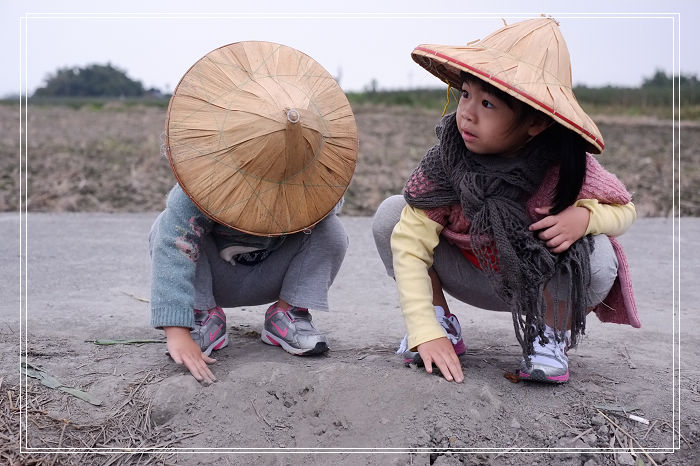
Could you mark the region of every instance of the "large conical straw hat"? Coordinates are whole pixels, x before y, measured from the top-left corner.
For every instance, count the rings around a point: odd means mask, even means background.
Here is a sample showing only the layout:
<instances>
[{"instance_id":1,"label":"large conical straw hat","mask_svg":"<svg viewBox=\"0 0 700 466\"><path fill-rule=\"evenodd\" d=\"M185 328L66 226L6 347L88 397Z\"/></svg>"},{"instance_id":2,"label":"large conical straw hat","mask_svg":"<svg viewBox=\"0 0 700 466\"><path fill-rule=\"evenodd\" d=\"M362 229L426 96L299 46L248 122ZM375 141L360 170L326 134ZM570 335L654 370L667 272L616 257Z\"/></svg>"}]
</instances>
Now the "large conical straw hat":
<instances>
[{"instance_id":1,"label":"large conical straw hat","mask_svg":"<svg viewBox=\"0 0 700 466\"><path fill-rule=\"evenodd\" d=\"M198 207L213 220L244 232L256 235L281 235L305 230L323 219L344 195L354 171L358 149L357 128L349 102L333 77L312 58L290 47L268 42L248 41L230 44L210 52L191 67L180 81L170 101L166 125L166 151L174 174L182 188Z\"/></svg>"},{"instance_id":2,"label":"large conical straw hat","mask_svg":"<svg viewBox=\"0 0 700 466\"><path fill-rule=\"evenodd\" d=\"M581 135L588 144L590 153L600 153L604 148L604 141L596 125L577 102L572 89L572 76L569 52L557 23L553 18L544 17L518 22L501 28L481 40L475 41L464 46L419 44L412 53L412 58L431 73L450 85L461 90L460 70L469 73L491 84L518 99L550 116L559 123Z\"/></svg>"}]
</instances>

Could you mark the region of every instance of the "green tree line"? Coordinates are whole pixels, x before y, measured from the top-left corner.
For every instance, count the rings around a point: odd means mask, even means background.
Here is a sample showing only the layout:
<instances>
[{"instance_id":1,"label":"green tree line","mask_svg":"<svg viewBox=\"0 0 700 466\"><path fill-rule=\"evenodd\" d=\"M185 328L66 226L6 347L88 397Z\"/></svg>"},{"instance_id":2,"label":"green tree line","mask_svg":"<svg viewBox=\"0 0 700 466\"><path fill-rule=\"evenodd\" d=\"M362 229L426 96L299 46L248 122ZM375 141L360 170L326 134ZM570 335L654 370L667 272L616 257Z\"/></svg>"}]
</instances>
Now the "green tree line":
<instances>
[{"instance_id":1,"label":"green tree line","mask_svg":"<svg viewBox=\"0 0 700 466\"><path fill-rule=\"evenodd\" d=\"M674 89L680 105L685 109L685 117L700 118L700 88L697 76L691 75L670 76L658 69L651 77L644 78L641 86L635 87L605 86L601 87L575 86L573 91L586 110L606 112L619 112L631 114L649 114L661 109L663 117L670 117L674 102ZM84 67L61 68L46 78L45 85L37 89L33 96L35 103L60 99L89 98L102 99L115 97L137 99L145 97L169 97L158 89L145 89L141 82L129 78L125 71L111 65L94 64ZM360 104L397 105L438 109L443 109L448 101L445 89L380 90L376 78L361 92L351 92L347 94L351 104ZM457 92L453 92L449 100L448 112L456 107Z\"/></svg>"},{"instance_id":2,"label":"green tree line","mask_svg":"<svg viewBox=\"0 0 700 466\"><path fill-rule=\"evenodd\" d=\"M606 86L600 87L590 87L583 85L574 86L574 92L578 100L583 104L628 107L648 107L673 106L674 78L658 69L652 77L644 78L641 86L637 87ZM377 90L376 81L374 86L367 86L363 92L348 94L350 101L357 103L372 103L391 105L405 105L421 107L442 108L447 101L446 89L427 89L384 91ZM675 79L675 84L681 105L700 105L700 85L698 79L695 75L681 75ZM457 97L457 91L449 98L452 106Z\"/></svg>"},{"instance_id":3,"label":"green tree line","mask_svg":"<svg viewBox=\"0 0 700 466\"><path fill-rule=\"evenodd\" d=\"M633 88L610 86L591 88L584 86L576 86L573 91L579 100L593 104L617 105L662 106L672 104L674 85L679 97L678 102L682 105L700 105L700 85L696 76L681 75L675 80L659 69L652 77L644 79L642 85L637 88Z\"/></svg>"},{"instance_id":4,"label":"green tree line","mask_svg":"<svg viewBox=\"0 0 700 466\"><path fill-rule=\"evenodd\" d=\"M129 78L125 71L115 67L108 63L107 65L93 64L86 67L75 67L61 68L46 78L44 86L37 89L33 97L142 97L148 93L141 82Z\"/></svg>"}]
</instances>

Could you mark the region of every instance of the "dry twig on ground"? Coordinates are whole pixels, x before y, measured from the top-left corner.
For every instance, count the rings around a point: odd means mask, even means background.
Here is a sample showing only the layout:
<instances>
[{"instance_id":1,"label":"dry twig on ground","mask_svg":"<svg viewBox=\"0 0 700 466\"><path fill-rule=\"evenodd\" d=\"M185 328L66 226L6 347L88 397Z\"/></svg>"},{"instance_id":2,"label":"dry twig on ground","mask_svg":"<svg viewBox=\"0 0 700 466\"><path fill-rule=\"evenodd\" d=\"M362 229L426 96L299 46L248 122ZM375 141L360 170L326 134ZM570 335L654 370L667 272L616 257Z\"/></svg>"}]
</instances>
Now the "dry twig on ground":
<instances>
[{"instance_id":1,"label":"dry twig on ground","mask_svg":"<svg viewBox=\"0 0 700 466\"><path fill-rule=\"evenodd\" d=\"M173 427L165 426L154 427L150 417L150 401L144 392L147 386L161 380L158 375L149 370L142 378L129 386L125 400L115 407L105 419L91 423L79 424L69 419L56 417L48 412L47 405L57 400L49 398L54 395L34 385L23 387L24 396L20 398L20 390L17 386L3 390L0 414L0 463L11 465L81 465L98 463L112 465L166 463L172 454L164 450L187 438L201 434L195 431L176 431Z\"/></svg>"}]
</instances>

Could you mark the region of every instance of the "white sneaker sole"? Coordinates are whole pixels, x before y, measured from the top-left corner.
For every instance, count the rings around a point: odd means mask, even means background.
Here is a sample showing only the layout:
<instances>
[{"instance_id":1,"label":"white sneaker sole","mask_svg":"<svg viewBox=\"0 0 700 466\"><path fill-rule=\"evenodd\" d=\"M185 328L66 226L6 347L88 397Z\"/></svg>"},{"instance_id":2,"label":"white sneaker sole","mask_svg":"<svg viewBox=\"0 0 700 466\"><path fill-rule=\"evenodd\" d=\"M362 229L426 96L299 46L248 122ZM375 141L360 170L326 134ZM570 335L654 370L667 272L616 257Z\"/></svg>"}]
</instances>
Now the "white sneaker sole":
<instances>
[{"instance_id":1,"label":"white sneaker sole","mask_svg":"<svg viewBox=\"0 0 700 466\"><path fill-rule=\"evenodd\" d=\"M328 346L326 342L318 342L314 348L308 349L296 348L288 344L287 342L268 331L263 328L261 335L261 340L268 345L279 346L289 353L295 355L312 355L321 354L329 350Z\"/></svg>"}]
</instances>

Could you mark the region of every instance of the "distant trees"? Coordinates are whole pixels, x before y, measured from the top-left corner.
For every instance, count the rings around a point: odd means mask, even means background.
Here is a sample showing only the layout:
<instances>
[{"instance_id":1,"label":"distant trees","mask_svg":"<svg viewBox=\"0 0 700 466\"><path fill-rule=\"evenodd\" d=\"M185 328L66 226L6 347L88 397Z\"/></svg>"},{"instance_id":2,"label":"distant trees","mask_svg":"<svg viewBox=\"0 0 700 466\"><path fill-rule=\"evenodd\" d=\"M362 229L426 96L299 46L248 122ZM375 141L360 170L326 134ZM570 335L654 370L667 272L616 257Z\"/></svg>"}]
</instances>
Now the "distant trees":
<instances>
[{"instance_id":1,"label":"distant trees","mask_svg":"<svg viewBox=\"0 0 700 466\"><path fill-rule=\"evenodd\" d=\"M35 91L34 96L41 97L135 97L145 96L146 92L141 82L130 79L124 71L109 64L105 65L93 64L83 68L78 67L58 69L55 73L47 77L45 86L39 88Z\"/></svg>"},{"instance_id":2,"label":"distant trees","mask_svg":"<svg viewBox=\"0 0 700 466\"><path fill-rule=\"evenodd\" d=\"M700 99L700 82L696 75L688 75L680 74L676 79L676 89L680 99L680 103L685 104L698 104ZM669 90L673 88L674 83L672 77L667 75L662 70L657 70L653 76L649 78L645 78L640 88L649 90L658 89L665 89Z\"/></svg>"},{"instance_id":3,"label":"distant trees","mask_svg":"<svg viewBox=\"0 0 700 466\"><path fill-rule=\"evenodd\" d=\"M644 78L642 85L642 88L660 88L664 87L671 88L673 84L673 78L661 70L656 70L655 74L649 78ZM676 77L678 79L677 83L683 88L697 88L699 84L697 76L693 75L686 75L682 74Z\"/></svg>"},{"instance_id":4,"label":"distant trees","mask_svg":"<svg viewBox=\"0 0 700 466\"><path fill-rule=\"evenodd\" d=\"M681 105L700 105L700 88L697 76L693 75L683 75L675 76L667 75L663 70L658 70L650 77L644 78L641 86L632 88L632 87L607 86L592 88L581 85L575 86L574 91L579 101L597 105L618 105L624 107L634 106L639 107L672 106L675 97ZM676 94L674 94L674 81Z\"/></svg>"},{"instance_id":5,"label":"distant trees","mask_svg":"<svg viewBox=\"0 0 700 466\"><path fill-rule=\"evenodd\" d=\"M124 71L108 63L107 65L94 64L84 67L61 68L46 78L44 86L37 89L33 95L36 97L163 97L163 93L157 89L145 89L140 81L131 80ZM672 90L675 85L680 104L685 105L700 105L700 83L696 75L682 75L673 77L658 69L651 77L644 78L640 87L621 87L617 86L589 87L582 85L575 86L574 90L578 99L586 104L647 107L672 105L674 96ZM354 103L371 102L392 105L405 105L440 108L445 106L445 90L437 88L388 91L380 91L378 81L373 78L361 93L348 93L349 99Z\"/></svg>"}]
</instances>

